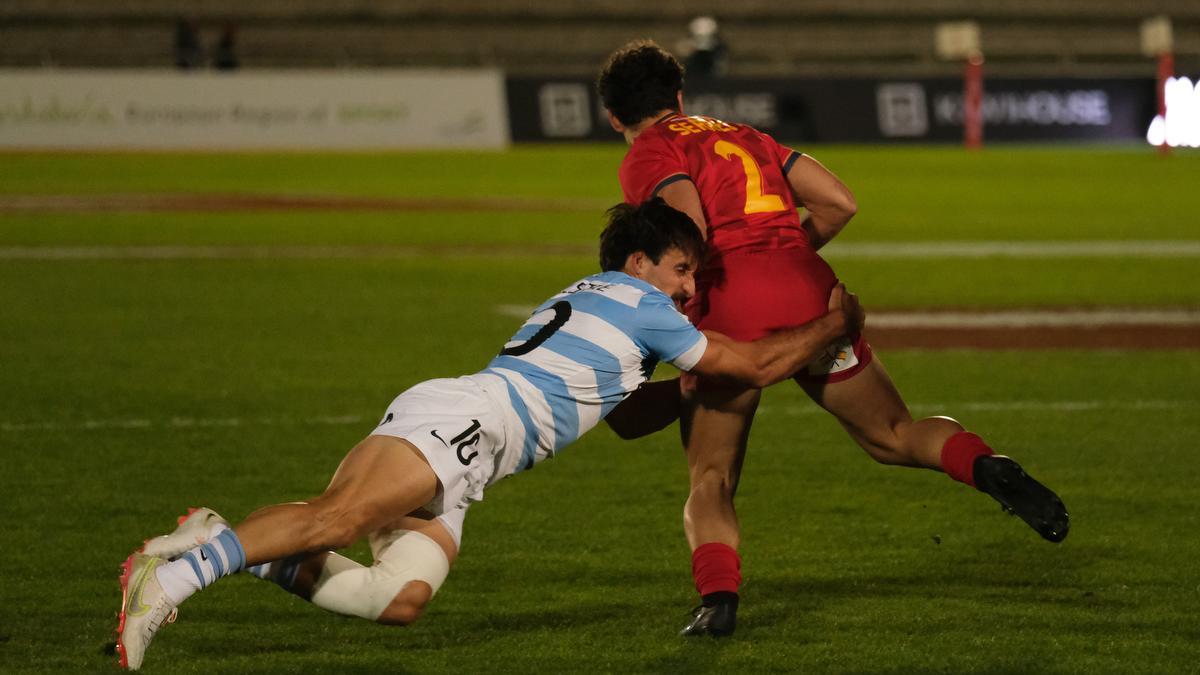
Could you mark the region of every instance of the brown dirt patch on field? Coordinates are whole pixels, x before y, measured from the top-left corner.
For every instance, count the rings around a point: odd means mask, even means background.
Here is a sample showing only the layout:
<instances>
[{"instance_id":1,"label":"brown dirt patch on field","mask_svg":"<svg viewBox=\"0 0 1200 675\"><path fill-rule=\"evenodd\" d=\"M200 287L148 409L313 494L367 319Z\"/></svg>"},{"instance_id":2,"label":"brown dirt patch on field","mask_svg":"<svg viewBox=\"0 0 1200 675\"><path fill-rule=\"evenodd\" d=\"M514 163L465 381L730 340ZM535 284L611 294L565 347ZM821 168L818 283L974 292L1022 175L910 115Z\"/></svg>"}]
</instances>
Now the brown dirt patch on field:
<instances>
[{"instance_id":1,"label":"brown dirt patch on field","mask_svg":"<svg viewBox=\"0 0 1200 675\"><path fill-rule=\"evenodd\" d=\"M180 212L267 212L309 210L377 212L564 212L599 213L612 204L595 198L476 197L472 198L347 196L294 194L164 193L160 194L26 195L0 195L0 214L29 213ZM867 338L879 349L937 349L958 348L981 349L1200 349L1200 325L1098 325L1083 327L867 327ZM380 257L431 254L556 255L582 253L574 246L533 245L518 248L499 246L395 247L295 247L248 247L117 247L104 258L133 259L276 257ZM96 257L96 248L84 249L55 249L56 255L48 255L45 249L8 249L7 259L67 259Z\"/></svg>"}]
</instances>

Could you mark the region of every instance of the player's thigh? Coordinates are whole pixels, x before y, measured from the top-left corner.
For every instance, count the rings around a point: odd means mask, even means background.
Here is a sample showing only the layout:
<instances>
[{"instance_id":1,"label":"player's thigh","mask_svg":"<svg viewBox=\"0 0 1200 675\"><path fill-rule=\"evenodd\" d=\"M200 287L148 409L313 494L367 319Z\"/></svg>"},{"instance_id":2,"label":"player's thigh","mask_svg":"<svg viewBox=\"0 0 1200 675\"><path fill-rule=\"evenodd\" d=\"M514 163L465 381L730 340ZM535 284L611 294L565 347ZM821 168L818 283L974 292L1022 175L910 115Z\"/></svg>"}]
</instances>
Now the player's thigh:
<instances>
[{"instance_id":1,"label":"player's thigh","mask_svg":"<svg viewBox=\"0 0 1200 675\"><path fill-rule=\"evenodd\" d=\"M912 420L909 410L877 355L853 376L847 379L827 383L799 380L802 387L815 402L835 416L860 445L868 444L887 448L895 445L897 428Z\"/></svg>"},{"instance_id":2,"label":"player's thigh","mask_svg":"<svg viewBox=\"0 0 1200 675\"><path fill-rule=\"evenodd\" d=\"M369 529L375 529L429 502L434 496L438 487L437 476L419 451L408 442L398 438L372 434L355 446L342 461L325 492L315 501L336 504L343 509L352 508L358 518L362 518Z\"/></svg>"},{"instance_id":3,"label":"player's thigh","mask_svg":"<svg viewBox=\"0 0 1200 675\"><path fill-rule=\"evenodd\" d=\"M703 383L685 396L681 425L692 484L715 477L729 481L735 487L740 473L755 412L761 396L761 390L717 386Z\"/></svg>"},{"instance_id":4,"label":"player's thigh","mask_svg":"<svg viewBox=\"0 0 1200 675\"><path fill-rule=\"evenodd\" d=\"M496 456L504 448L506 420L496 404L473 377L428 380L407 390L390 402L382 422L375 428L374 435L399 440L409 445L433 473L437 489L433 498L399 515L406 515L421 506L434 514L444 514L482 498L484 488L495 467Z\"/></svg>"},{"instance_id":5,"label":"player's thigh","mask_svg":"<svg viewBox=\"0 0 1200 675\"><path fill-rule=\"evenodd\" d=\"M772 250L739 252L723 256L721 265L705 270L697 277L698 292L687 307L688 316L699 328L718 331L740 341L754 340L778 330L801 325L826 313L829 293L837 281L832 269L814 252L805 247ZM713 471L731 473L735 483L743 461L748 437L761 392L733 387L729 384L685 374L680 380L685 398L681 425L694 485Z\"/></svg>"}]
</instances>

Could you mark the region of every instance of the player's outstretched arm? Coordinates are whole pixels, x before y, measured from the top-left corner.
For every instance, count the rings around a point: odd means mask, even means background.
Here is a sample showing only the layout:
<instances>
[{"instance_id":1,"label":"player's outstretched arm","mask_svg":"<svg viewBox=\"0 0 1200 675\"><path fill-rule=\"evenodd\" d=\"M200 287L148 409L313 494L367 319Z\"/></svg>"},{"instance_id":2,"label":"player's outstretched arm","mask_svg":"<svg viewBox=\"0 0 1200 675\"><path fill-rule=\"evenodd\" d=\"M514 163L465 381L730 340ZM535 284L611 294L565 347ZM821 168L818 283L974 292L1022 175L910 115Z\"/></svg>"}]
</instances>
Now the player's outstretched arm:
<instances>
[{"instance_id":1,"label":"player's outstretched arm","mask_svg":"<svg viewBox=\"0 0 1200 675\"><path fill-rule=\"evenodd\" d=\"M792 166L786 176L798 204L802 205L810 212L802 224L808 234L814 249L819 249L835 237L857 212L857 204L851 191L831 172L813 158L803 154Z\"/></svg>"},{"instance_id":2,"label":"player's outstretched arm","mask_svg":"<svg viewBox=\"0 0 1200 675\"><path fill-rule=\"evenodd\" d=\"M708 348L691 372L701 376L729 378L754 387L762 388L788 378L820 354L832 341L844 335L856 335L863 327L865 314L854 294L849 292L840 283L832 290L827 314L802 326L777 332L752 342L737 342L719 333L704 331L708 338Z\"/></svg>"},{"instance_id":3,"label":"player's outstretched arm","mask_svg":"<svg viewBox=\"0 0 1200 675\"><path fill-rule=\"evenodd\" d=\"M632 440L660 431L679 418L681 397L679 377L670 379L645 383L612 410L604 419L617 435L624 440Z\"/></svg>"}]
</instances>

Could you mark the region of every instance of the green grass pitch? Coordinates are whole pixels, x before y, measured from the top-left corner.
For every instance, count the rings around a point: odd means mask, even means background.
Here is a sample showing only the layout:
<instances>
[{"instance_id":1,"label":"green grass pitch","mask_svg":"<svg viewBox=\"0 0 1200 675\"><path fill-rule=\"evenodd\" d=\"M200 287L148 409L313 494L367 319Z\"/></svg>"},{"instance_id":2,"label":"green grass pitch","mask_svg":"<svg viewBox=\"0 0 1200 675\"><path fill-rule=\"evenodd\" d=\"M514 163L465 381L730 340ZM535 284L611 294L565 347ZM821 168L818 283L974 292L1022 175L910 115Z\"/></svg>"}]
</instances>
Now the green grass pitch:
<instances>
[{"instance_id":1,"label":"green grass pitch","mask_svg":"<svg viewBox=\"0 0 1200 675\"><path fill-rule=\"evenodd\" d=\"M1196 437L1200 434L1200 354L1196 351L909 351L881 354L915 412L953 414L1059 491L1073 513L1072 535L1060 546L1045 543L988 499L935 473L877 466L790 384L769 390L755 427L739 497L746 579L738 634L722 642L676 638L694 601L680 519L687 471L674 431L624 444L602 426L553 461L496 486L469 512L462 555L423 620L409 629L388 628L325 613L243 574L190 599L147 652L146 673L741 672L1009 673L1194 672L1200 656ZM420 380L479 370L521 322L496 307L532 304L593 269L595 257L582 253L596 238L604 205L619 200L614 173L623 149L612 147L521 147L505 153L162 155L6 155L0 158L0 195L210 192L471 198L510 196L578 201L559 212L0 213L0 672L110 672L116 659L104 653L119 605L118 565L144 538L166 531L187 506L210 505L236 520L262 504L306 498L320 491L345 451L370 430L392 396ZM1008 148L968 154L954 148L811 148L856 191L861 212L844 235L848 242L1199 240L1198 154L1160 158L1147 149ZM943 260L833 258L835 267L871 310L913 307L1200 307L1197 259L1184 257ZM193 246L416 246L421 254L385 259L33 260L11 254L30 247ZM446 248L465 243L498 247L464 254ZM566 245L568 253L536 251L548 243Z\"/></svg>"}]
</instances>

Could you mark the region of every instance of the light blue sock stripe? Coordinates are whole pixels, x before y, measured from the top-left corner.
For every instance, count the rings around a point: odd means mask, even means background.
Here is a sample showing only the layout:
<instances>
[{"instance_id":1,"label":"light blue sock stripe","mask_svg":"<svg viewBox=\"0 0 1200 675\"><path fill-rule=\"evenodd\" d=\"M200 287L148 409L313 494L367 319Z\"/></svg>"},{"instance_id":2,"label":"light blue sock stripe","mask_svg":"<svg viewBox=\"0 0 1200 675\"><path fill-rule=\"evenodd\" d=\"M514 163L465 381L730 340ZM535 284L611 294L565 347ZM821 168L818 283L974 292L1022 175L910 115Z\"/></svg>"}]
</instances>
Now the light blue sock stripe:
<instances>
[{"instance_id":1,"label":"light blue sock stripe","mask_svg":"<svg viewBox=\"0 0 1200 675\"><path fill-rule=\"evenodd\" d=\"M184 555L184 559L188 562L197 578L201 589L205 588L208 585L206 581L198 560L198 554L193 550Z\"/></svg>"},{"instance_id":2,"label":"light blue sock stripe","mask_svg":"<svg viewBox=\"0 0 1200 675\"><path fill-rule=\"evenodd\" d=\"M214 580L221 578L225 575L225 566L222 557L212 542L201 545L201 550L205 552L206 556L214 571Z\"/></svg>"},{"instance_id":3,"label":"light blue sock stripe","mask_svg":"<svg viewBox=\"0 0 1200 675\"><path fill-rule=\"evenodd\" d=\"M232 574L238 572L244 568L246 561L244 550L240 542L235 533L232 529L226 529L214 538L214 542L218 542L226 554L229 564L229 573Z\"/></svg>"}]
</instances>

